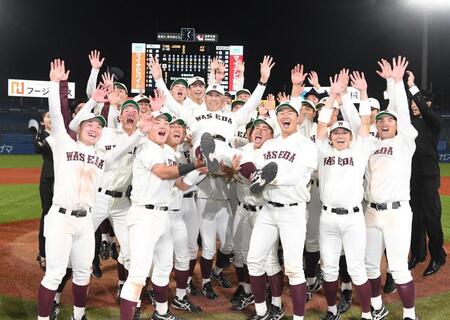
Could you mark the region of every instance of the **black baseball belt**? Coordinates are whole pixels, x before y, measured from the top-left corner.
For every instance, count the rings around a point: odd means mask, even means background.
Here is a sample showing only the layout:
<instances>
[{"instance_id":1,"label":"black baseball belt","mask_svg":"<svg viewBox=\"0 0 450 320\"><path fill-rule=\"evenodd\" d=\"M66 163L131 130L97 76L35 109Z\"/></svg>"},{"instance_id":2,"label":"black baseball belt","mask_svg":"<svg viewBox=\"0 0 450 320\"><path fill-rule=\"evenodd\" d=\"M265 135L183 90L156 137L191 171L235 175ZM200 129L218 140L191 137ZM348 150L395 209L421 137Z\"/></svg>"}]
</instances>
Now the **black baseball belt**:
<instances>
[{"instance_id":1,"label":"black baseball belt","mask_svg":"<svg viewBox=\"0 0 450 320\"><path fill-rule=\"evenodd\" d=\"M150 209L162 211L168 211L169 209L169 207L165 206L157 206L150 204L146 205L145 206L146 209Z\"/></svg>"},{"instance_id":2,"label":"black baseball belt","mask_svg":"<svg viewBox=\"0 0 450 320\"><path fill-rule=\"evenodd\" d=\"M333 213L337 214L338 215L346 215L352 212L355 213L359 212L360 211L359 207L353 207L352 210L350 210L343 208L330 208L324 205L323 208L323 210L328 211L328 209Z\"/></svg>"},{"instance_id":3,"label":"black baseball belt","mask_svg":"<svg viewBox=\"0 0 450 320\"><path fill-rule=\"evenodd\" d=\"M194 197L194 193L196 192L192 191L191 192L183 194L183 198L190 198Z\"/></svg>"},{"instance_id":4,"label":"black baseball belt","mask_svg":"<svg viewBox=\"0 0 450 320\"><path fill-rule=\"evenodd\" d=\"M114 198L120 198L122 197L124 193L120 191L116 191L106 190L102 188L100 188L99 187L98 192L101 192Z\"/></svg>"},{"instance_id":5,"label":"black baseball belt","mask_svg":"<svg viewBox=\"0 0 450 320\"><path fill-rule=\"evenodd\" d=\"M260 210L261 210L262 206L256 206L248 204L242 203L239 201L238 200L238 204L244 208L245 210L249 211L256 212Z\"/></svg>"},{"instance_id":6,"label":"black baseball belt","mask_svg":"<svg viewBox=\"0 0 450 320\"><path fill-rule=\"evenodd\" d=\"M370 203L370 207L376 209L374 210L381 211L391 209L397 209L401 207L401 205L400 201L394 201L396 202L386 203Z\"/></svg>"},{"instance_id":7,"label":"black baseball belt","mask_svg":"<svg viewBox=\"0 0 450 320\"><path fill-rule=\"evenodd\" d=\"M218 140L224 142L226 141L225 137L224 137L220 135L212 135L212 138L216 140Z\"/></svg>"},{"instance_id":8,"label":"black baseball belt","mask_svg":"<svg viewBox=\"0 0 450 320\"><path fill-rule=\"evenodd\" d=\"M86 217L88 210L82 209L78 209L76 210L72 210L70 213L71 216L80 217ZM58 211L59 212L66 215L67 209L60 207Z\"/></svg>"},{"instance_id":9,"label":"black baseball belt","mask_svg":"<svg viewBox=\"0 0 450 320\"><path fill-rule=\"evenodd\" d=\"M298 206L298 203L284 204L276 202L268 201L268 203L275 207L287 207Z\"/></svg>"}]
</instances>

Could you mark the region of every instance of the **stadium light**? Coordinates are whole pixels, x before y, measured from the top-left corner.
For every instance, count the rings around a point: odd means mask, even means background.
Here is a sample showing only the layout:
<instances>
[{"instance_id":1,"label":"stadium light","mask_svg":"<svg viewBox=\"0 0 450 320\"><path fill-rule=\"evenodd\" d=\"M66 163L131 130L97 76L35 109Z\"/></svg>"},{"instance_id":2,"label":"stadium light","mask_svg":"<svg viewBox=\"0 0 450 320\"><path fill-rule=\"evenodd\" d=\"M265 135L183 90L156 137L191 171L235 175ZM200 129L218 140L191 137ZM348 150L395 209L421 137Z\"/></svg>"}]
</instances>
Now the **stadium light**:
<instances>
[{"instance_id":1,"label":"stadium light","mask_svg":"<svg viewBox=\"0 0 450 320\"><path fill-rule=\"evenodd\" d=\"M450 1L448 0L406 0L407 4L418 7L422 9L431 10L435 9L450 8Z\"/></svg>"}]
</instances>

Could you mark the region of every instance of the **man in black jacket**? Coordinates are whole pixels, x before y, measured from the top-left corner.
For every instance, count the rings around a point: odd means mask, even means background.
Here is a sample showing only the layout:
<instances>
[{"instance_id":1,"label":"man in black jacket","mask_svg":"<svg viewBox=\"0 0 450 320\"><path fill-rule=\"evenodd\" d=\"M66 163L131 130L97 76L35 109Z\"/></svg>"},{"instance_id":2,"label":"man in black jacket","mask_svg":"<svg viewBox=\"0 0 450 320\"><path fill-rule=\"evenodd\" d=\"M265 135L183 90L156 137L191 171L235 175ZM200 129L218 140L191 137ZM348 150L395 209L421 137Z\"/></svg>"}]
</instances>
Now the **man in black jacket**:
<instances>
[{"instance_id":1,"label":"man in black jacket","mask_svg":"<svg viewBox=\"0 0 450 320\"><path fill-rule=\"evenodd\" d=\"M424 261L426 256L426 236L428 236L428 249L430 253L431 260L423 275L428 276L438 271L441 266L445 264L446 254L443 248L443 234L441 220L441 204L438 190L440 186L440 172L438 160L437 146L441 128L440 118L438 114L434 113L431 108L431 101L426 101L423 95L414 83L414 76L412 72L408 72L408 84L409 90L412 96L411 106L412 114L412 124L418 132L416 140L416 150L412 162L411 189L411 206L413 214L411 245L411 256L409 262L409 269L413 268L420 262Z\"/></svg>"}]
</instances>

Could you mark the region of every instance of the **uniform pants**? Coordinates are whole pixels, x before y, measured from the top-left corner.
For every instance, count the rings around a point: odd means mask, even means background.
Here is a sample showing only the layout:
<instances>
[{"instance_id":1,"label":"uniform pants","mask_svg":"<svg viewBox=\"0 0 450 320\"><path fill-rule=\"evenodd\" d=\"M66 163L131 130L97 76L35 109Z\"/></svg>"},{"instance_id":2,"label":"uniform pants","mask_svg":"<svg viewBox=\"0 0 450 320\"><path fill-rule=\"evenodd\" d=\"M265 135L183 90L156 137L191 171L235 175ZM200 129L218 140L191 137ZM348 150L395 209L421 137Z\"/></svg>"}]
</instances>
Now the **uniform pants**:
<instances>
[{"instance_id":1,"label":"uniform pants","mask_svg":"<svg viewBox=\"0 0 450 320\"><path fill-rule=\"evenodd\" d=\"M322 206L320 201L319 188L317 184L313 183L311 186L310 192L311 196L310 201L307 205L307 223L306 230L305 251L310 252L316 252L320 251L319 240L319 229L320 215ZM317 182L317 180L315 179L312 181Z\"/></svg>"},{"instance_id":2,"label":"uniform pants","mask_svg":"<svg viewBox=\"0 0 450 320\"><path fill-rule=\"evenodd\" d=\"M173 240L175 263L174 268L180 271L185 271L189 270L189 265L190 257L188 247L188 233L185 221L180 210L176 211L169 211L170 226L171 230L171 235Z\"/></svg>"},{"instance_id":3,"label":"uniform pants","mask_svg":"<svg viewBox=\"0 0 450 320\"><path fill-rule=\"evenodd\" d=\"M50 209L52 205L53 193L54 182L54 178L41 178L40 180L39 189L42 211L40 219L40 224L38 237L39 247L39 256L44 257L46 256L45 249L44 225L44 219Z\"/></svg>"},{"instance_id":4,"label":"uniform pants","mask_svg":"<svg viewBox=\"0 0 450 320\"><path fill-rule=\"evenodd\" d=\"M181 209L181 214L185 222L187 228L188 242L188 248L190 257L190 261L191 260L197 259L198 249L198 245L197 241L200 230L200 221L201 221L198 209L197 208L196 201L194 197L184 198L183 197Z\"/></svg>"}]
</instances>

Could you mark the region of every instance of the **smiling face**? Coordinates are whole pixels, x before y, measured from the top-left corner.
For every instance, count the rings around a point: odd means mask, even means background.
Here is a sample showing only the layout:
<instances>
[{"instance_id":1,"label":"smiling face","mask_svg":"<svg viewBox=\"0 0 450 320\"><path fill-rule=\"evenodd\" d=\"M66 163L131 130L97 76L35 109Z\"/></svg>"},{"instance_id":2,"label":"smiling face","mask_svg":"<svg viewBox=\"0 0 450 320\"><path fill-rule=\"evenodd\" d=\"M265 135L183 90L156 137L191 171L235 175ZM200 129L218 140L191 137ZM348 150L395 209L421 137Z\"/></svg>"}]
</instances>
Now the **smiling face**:
<instances>
[{"instance_id":1,"label":"smiling face","mask_svg":"<svg viewBox=\"0 0 450 320\"><path fill-rule=\"evenodd\" d=\"M269 139L273 138L273 132L272 130L267 124L263 123L258 123L254 128L251 134L251 140L253 143L255 148L258 149Z\"/></svg>"},{"instance_id":2,"label":"smiling face","mask_svg":"<svg viewBox=\"0 0 450 320\"><path fill-rule=\"evenodd\" d=\"M208 111L218 111L222 109L224 105L225 101L223 95L216 91L211 91L206 95L205 96L205 103Z\"/></svg>"},{"instance_id":3,"label":"smiling face","mask_svg":"<svg viewBox=\"0 0 450 320\"><path fill-rule=\"evenodd\" d=\"M102 133L102 127L98 120L96 119L92 119L84 121L80 124L78 131L78 140L85 144L86 145L90 146L95 145L100 138Z\"/></svg>"},{"instance_id":4,"label":"smiling face","mask_svg":"<svg viewBox=\"0 0 450 320\"><path fill-rule=\"evenodd\" d=\"M308 105L303 104L301 108L301 112L307 119L312 121L314 119L315 115L315 109Z\"/></svg>"},{"instance_id":5,"label":"smiling face","mask_svg":"<svg viewBox=\"0 0 450 320\"><path fill-rule=\"evenodd\" d=\"M310 94L306 97L306 100L312 101L316 106L318 104L320 100L319 99L316 95Z\"/></svg>"},{"instance_id":6,"label":"smiling face","mask_svg":"<svg viewBox=\"0 0 450 320\"><path fill-rule=\"evenodd\" d=\"M189 91L189 96L193 99L198 100L202 100L205 95L205 89L206 91L205 85L203 82L199 81L196 81L190 85L189 88L188 93Z\"/></svg>"},{"instance_id":7,"label":"smiling face","mask_svg":"<svg viewBox=\"0 0 450 320\"><path fill-rule=\"evenodd\" d=\"M349 148L351 140L352 140L352 136L351 132L343 128L336 128L330 132L330 139L332 144L335 149L339 150L343 150Z\"/></svg>"},{"instance_id":8,"label":"smiling face","mask_svg":"<svg viewBox=\"0 0 450 320\"><path fill-rule=\"evenodd\" d=\"M187 93L187 89L184 85L180 84L177 84L173 86L170 91L173 97L177 102L181 103L185 100Z\"/></svg>"},{"instance_id":9,"label":"smiling face","mask_svg":"<svg viewBox=\"0 0 450 320\"><path fill-rule=\"evenodd\" d=\"M145 114L150 111L151 107L150 102L147 100L142 100L138 102L138 103L140 107L140 112L141 114Z\"/></svg>"},{"instance_id":10,"label":"smiling face","mask_svg":"<svg viewBox=\"0 0 450 320\"><path fill-rule=\"evenodd\" d=\"M181 125L176 122L170 124L168 137L166 143L173 148L174 148L179 144L183 142L185 137L185 127Z\"/></svg>"},{"instance_id":11,"label":"smiling face","mask_svg":"<svg viewBox=\"0 0 450 320\"><path fill-rule=\"evenodd\" d=\"M241 93L235 98L238 100L247 101L250 97L250 95L248 93L244 92L242 93Z\"/></svg>"},{"instance_id":12,"label":"smiling face","mask_svg":"<svg viewBox=\"0 0 450 320\"><path fill-rule=\"evenodd\" d=\"M120 121L124 130L126 131L131 130L129 131L133 131L135 130L137 126L137 122L139 118L139 113L137 109L135 107L131 106L126 106L122 111L120 115Z\"/></svg>"},{"instance_id":13,"label":"smiling face","mask_svg":"<svg viewBox=\"0 0 450 320\"><path fill-rule=\"evenodd\" d=\"M277 120L282 132L282 135L285 137L296 132L297 130L298 115L296 111L293 109L289 107L283 107L278 111L277 116Z\"/></svg>"},{"instance_id":14,"label":"smiling face","mask_svg":"<svg viewBox=\"0 0 450 320\"><path fill-rule=\"evenodd\" d=\"M378 135L381 140L386 139L392 138L396 135L397 127L397 122L395 118L391 115L387 114L385 114L380 117L380 119L376 121L376 127L378 134Z\"/></svg>"},{"instance_id":15,"label":"smiling face","mask_svg":"<svg viewBox=\"0 0 450 320\"><path fill-rule=\"evenodd\" d=\"M151 129L148 135L149 139L153 141L155 143L161 146L162 146L166 143L169 133L169 124L167 118L164 116L160 116L155 119L154 124Z\"/></svg>"}]
</instances>

